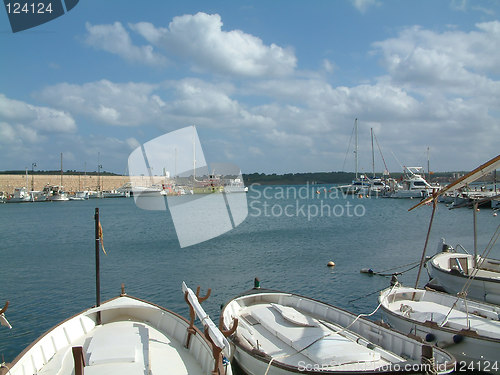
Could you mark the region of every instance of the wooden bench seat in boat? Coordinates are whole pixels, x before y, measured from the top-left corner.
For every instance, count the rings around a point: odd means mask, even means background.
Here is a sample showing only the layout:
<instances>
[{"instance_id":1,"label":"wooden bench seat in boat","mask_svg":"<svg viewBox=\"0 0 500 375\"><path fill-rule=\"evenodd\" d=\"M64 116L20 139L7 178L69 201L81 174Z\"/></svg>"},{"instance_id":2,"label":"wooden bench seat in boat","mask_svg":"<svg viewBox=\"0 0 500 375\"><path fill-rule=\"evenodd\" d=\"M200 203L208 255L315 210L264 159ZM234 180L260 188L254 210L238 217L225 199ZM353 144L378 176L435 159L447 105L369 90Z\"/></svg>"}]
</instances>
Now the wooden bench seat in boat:
<instances>
[{"instance_id":1,"label":"wooden bench seat in boat","mask_svg":"<svg viewBox=\"0 0 500 375\"><path fill-rule=\"evenodd\" d=\"M427 321L435 322L440 325L443 323L450 310L450 308L434 302L426 301L419 301L417 302L408 300L403 303L411 308L409 311L409 317L423 323ZM481 334L487 333L489 337L492 333L500 339L500 330L497 323L491 320L480 317L469 312L470 328ZM445 326L455 329L461 329L467 327L467 314L464 312L453 308L446 321ZM473 311L472 307L469 311Z\"/></svg>"},{"instance_id":2,"label":"wooden bench seat in boat","mask_svg":"<svg viewBox=\"0 0 500 375\"><path fill-rule=\"evenodd\" d=\"M251 316L276 337L292 348L301 353L319 365L339 365L343 363L358 362L369 362L381 360L380 354L339 334L334 333L333 331L321 326L318 321L301 313L293 308L289 307L282 309L283 306L264 305L251 311Z\"/></svg>"}]
</instances>

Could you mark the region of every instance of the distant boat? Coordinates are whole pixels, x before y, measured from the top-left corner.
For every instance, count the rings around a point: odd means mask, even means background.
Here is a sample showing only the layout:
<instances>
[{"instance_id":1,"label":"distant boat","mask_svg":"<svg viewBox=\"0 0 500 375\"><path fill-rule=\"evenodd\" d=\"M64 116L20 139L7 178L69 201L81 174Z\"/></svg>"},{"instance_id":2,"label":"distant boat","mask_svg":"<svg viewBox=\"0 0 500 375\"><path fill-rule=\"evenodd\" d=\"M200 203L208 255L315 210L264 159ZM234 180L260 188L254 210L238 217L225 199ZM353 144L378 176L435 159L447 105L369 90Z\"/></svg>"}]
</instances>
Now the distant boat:
<instances>
[{"instance_id":1,"label":"distant boat","mask_svg":"<svg viewBox=\"0 0 500 375\"><path fill-rule=\"evenodd\" d=\"M69 197L68 197L67 193L65 193L62 186L56 185L46 185L43 190L43 192L46 201L52 201L56 202L69 201Z\"/></svg>"},{"instance_id":2,"label":"distant boat","mask_svg":"<svg viewBox=\"0 0 500 375\"><path fill-rule=\"evenodd\" d=\"M432 194L433 190L439 189L439 187L433 187L425 180L421 174L423 171L423 167L405 167L404 171L404 175L400 185L395 187L395 189L387 195L391 198L425 198Z\"/></svg>"},{"instance_id":3,"label":"distant boat","mask_svg":"<svg viewBox=\"0 0 500 375\"><path fill-rule=\"evenodd\" d=\"M12 197L8 198L6 202L9 203L17 203L30 202L32 201L31 196L28 191L26 187L22 187L18 188L15 188Z\"/></svg>"},{"instance_id":4,"label":"distant boat","mask_svg":"<svg viewBox=\"0 0 500 375\"><path fill-rule=\"evenodd\" d=\"M89 191L85 191L77 191L73 196L69 196L69 199L72 200L79 200L77 201L88 200L89 198Z\"/></svg>"},{"instance_id":5,"label":"distant boat","mask_svg":"<svg viewBox=\"0 0 500 375\"><path fill-rule=\"evenodd\" d=\"M122 198L129 197L130 195L130 193L125 191L111 190L107 191L103 191L102 194L103 198Z\"/></svg>"},{"instance_id":6,"label":"distant boat","mask_svg":"<svg viewBox=\"0 0 500 375\"><path fill-rule=\"evenodd\" d=\"M270 374L277 375L308 373L334 374L393 373L396 367L402 370L406 367L416 369L423 363L433 363L439 368L438 373L449 373L454 369L455 359L443 349L432 347L407 336L346 311L316 300L291 293L268 290L255 289L234 298L224 306L221 313L223 329L228 329L234 317L238 319L238 326L235 332L230 338L235 347L234 356L239 365L247 374L254 375Z\"/></svg>"}]
</instances>

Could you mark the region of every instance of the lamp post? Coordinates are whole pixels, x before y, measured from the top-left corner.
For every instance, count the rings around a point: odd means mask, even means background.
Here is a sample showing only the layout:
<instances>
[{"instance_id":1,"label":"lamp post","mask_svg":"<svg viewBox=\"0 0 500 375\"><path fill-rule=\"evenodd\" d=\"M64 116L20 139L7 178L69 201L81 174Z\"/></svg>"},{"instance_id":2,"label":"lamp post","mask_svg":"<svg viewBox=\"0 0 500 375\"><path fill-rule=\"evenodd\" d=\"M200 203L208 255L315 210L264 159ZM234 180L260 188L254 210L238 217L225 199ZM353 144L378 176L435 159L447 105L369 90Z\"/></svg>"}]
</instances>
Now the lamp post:
<instances>
[{"instance_id":1,"label":"lamp post","mask_svg":"<svg viewBox=\"0 0 500 375\"><path fill-rule=\"evenodd\" d=\"M31 186L32 184L31 188L32 187L31 191L34 191L34 168L38 166L37 165L36 163L32 163L32 182Z\"/></svg>"}]
</instances>

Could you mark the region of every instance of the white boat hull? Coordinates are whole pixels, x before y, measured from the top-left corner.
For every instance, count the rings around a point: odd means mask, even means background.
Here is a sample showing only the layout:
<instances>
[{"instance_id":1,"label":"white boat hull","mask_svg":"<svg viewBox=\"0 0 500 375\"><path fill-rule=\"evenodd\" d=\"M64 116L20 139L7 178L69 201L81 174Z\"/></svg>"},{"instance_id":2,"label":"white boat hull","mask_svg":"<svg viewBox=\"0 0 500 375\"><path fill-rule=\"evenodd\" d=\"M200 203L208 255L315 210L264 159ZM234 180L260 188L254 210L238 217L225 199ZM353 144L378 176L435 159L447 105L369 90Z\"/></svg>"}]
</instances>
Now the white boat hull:
<instances>
[{"instance_id":1,"label":"white boat hull","mask_svg":"<svg viewBox=\"0 0 500 375\"><path fill-rule=\"evenodd\" d=\"M199 330L195 329L196 334L192 335L188 349L184 346L187 338L189 322L177 314L145 301L126 296L121 296L102 304L99 308L89 309L63 322L46 333L20 354L9 367L8 375L48 374L72 375L75 370L72 348L82 346L85 359L84 373L89 375L160 374L198 374L209 375L214 368L214 360L211 347ZM97 312L101 313L102 325L97 324ZM230 366L225 369L231 374ZM1 368L0 375L6 373Z\"/></svg>"},{"instance_id":2,"label":"white boat hull","mask_svg":"<svg viewBox=\"0 0 500 375\"><path fill-rule=\"evenodd\" d=\"M356 320L356 315L329 305L309 298L287 293L255 290L234 299L224 306L222 313L224 328L229 328L231 319L238 318L239 324L236 333L230 337L234 346L234 357L240 366L247 374L254 375L270 374L275 375L319 372L327 374L380 373L392 372L398 367L410 373L420 365L423 344L397 332L362 318ZM434 357L440 373L451 372L455 362L453 357L439 349L434 349ZM274 310L281 311L282 316Z\"/></svg>"},{"instance_id":3,"label":"white boat hull","mask_svg":"<svg viewBox=\"0 0 500 375\"><path fill-rule=\"evenodd\" d=\"M471 330L468 330L467 320L462 301L458 303L452 313L446 316L457 297L441 293L420 289L397 287L392 292L388 289L382 291L378 301L382 303L381 307L383 319L393 328L405 334L411 334L421 337L424 341L445 349L455 356L458 362L464 361L468 364L479 361L483 367L494 365L500 351L500 322L498 318L500 307L472 301L467 301ZM483 318L477 314L489 315L492 319ZM498 368L490 368L496 372Z\"/></svg>"},{"instance_id":4,"label":"white boat hull","mask_svg":"<svg viewBox=\"0 0 500 375\"><path fill-rule=\"evenodd\" d=\"M467 297L489 303L500 304L500 261L492 259L485 259L482 263L479 270L474 271L473 266L473 255L450 252L444 252L435 255L427 264L430 275L447 292L455 295L463 290L466 283L470 284L467 290ZM456 259L459 259L463 265L462 270L460 270ZM476 276L470 281L469 276L476 271Z\"/></svg>"}]
</instances>

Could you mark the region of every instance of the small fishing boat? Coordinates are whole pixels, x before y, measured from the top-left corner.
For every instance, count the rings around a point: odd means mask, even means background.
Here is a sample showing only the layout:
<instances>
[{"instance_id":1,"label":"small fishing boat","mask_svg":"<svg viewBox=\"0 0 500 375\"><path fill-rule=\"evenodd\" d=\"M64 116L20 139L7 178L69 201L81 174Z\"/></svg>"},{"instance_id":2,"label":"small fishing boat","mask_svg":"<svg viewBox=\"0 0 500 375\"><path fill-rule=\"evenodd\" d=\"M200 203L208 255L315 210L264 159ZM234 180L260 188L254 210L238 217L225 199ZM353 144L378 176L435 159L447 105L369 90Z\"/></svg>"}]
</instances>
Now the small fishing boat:
<instances>
[{"instance_id":1,"label":"small fishing boat","mask_svg":"<svg viewBox=\"0 0 500 375\"><path fill-rule=\"evenodd\" d=\"M100 304L99 256L102 239L102 228L99 221L99 209L96 207L95 220L96 256L96 306L67 319L52 328L35 341L16 357L12 363L0 367L0 375L29 375L33 374L58 375L95 375L170 374L228 375L232 374L230 363L223 356L230 357L229 346L225 336L233 332L220 332L199 304L209 297L210 288L205 297L199 297L199 287L196 294L183 283L182 290L190 311L190 321L171 311L150 302L126 295L124 285L119 296ZM204 333L197 329L194 324L197 315L204 328Z\"/></svg>"},{"instance_id":2,"label":"small fishing boat","mask_svg":"<svg viewBox=\"0 0 500 375\"><path fill-rule=\"evenodd\" d=\"M98 307L88 309L66 320L48 331L27 348L11 363L0 369L0 374L18 375L37 374L93 374L197 374L210 375L215 368L218 374L231 374L230 365L222 363L222 358L214 357L213 343L201 332L180 315L154 304L125 294L123 290L120 296L103 303ZM214 325L207 328L211 335L217 337L223 336Z\"/></svg>"},{"instance_id":3,"label":"small fishing boat","mask_svg":"<svg viewBox=\"0 0 500 375\"><path fill-rule=\"evenodd\" d=\"M27 191L26 187L21 187L19 188L15 188L13 195L5 202L10 203L19 203L30 202L32 201L30 193Z\"/></svg>"},{"instance_id":4,"label":"small fishing boat","mask_svg":"<svg viewBox=\"0 0 500 375\"><path fill-rule=\"evenodd\" d=\"M364 318L322 302L295 294L254 288L228 302L223 308L221 314L221 328L230 329L233 319L238 319L238 326L234 334L229 337L234 346L234 357L239 365L246 373L254 375L271 374L315 373L334 374L374 373L379 374L399 372L406 373L422 373L426 370L447 373L451 372L455 364L454 358L444 350L430 346Z\"/></svg>"},{"instance_id":5,"label":"small fishing boat","mask_svg":"<svg viewBox=\"0 0 500 375\"><path fill-rule=\"evenodd\" d=\"M500 350L500 323L499 319L500 307L435 291L406 287L397 284L394 286L386 289L380 293L379 300L384 321L402 333L415 335L420 337L429 344L433 344L448 351L453 354L459 363L474 364L476 370L496 372L500 370L498 361Z\"/></svg>"},{"instance_id":6,"label":"small fishing boat","mask_svg":"<svg viewBox=\"0 0 500 375\"><path fill-rule=\"evenodd\" d=\"M455 295L467 289L467 297L470 298L500 305L500 260L488 258L484 258L480 256L456 251L452 246L445 244L443 239L438 246L441 250L428 261L427 265L431 278L447 292ZM463 246L459 245L455 247L465 250Z\"/></svg>"}]
</instances>

